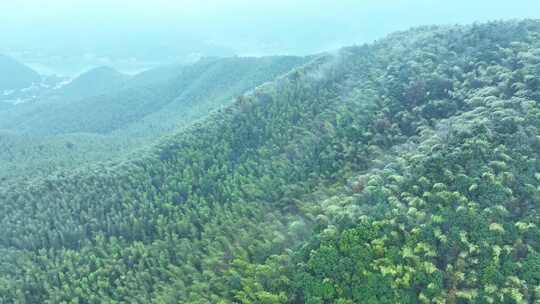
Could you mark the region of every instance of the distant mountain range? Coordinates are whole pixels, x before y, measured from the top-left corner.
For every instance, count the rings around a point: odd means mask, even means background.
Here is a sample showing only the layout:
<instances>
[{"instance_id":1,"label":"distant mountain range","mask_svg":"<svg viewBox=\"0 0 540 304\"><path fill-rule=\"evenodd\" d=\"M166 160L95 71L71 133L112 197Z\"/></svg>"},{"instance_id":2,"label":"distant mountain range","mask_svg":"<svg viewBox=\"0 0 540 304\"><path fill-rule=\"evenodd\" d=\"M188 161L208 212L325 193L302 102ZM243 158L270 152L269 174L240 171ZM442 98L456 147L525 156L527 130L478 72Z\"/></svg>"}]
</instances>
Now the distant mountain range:
<instances>
[{"instance_id":1,"label":"distant mountain range","mask_svg":"<svg viewBox=\"0 0 540 304\"><path fill-rule=\"evenodd\" d=\"M248 58L235 57L225 58L206 58L189 65L171 65L149 70L134 76L128 76L108 67L101 67L90 70L71 80L57 81L55 85L38 86L39 90L31 94L24 94L18 91L9 96L10 102L0 102L0 146L4 141L4 150L0 152L0 168L5 165L1 175L23 174L30 168L52 168L59 166L74 165L91 160L110 158L142 146L149 141L154 141L183 127L215 110L234 102L234 98L308 61L309 57L277 57Z\"/></svg>"},{"instance_id":2,"label":"distant mountain range","mask_svg":"<svg viewBox=\"0 0 540 304\"><path fill-rule=\"evenodd\" d=\"M65 99L75 99L93 96L122 86L130 77L127 75L121 73L112 68L103 66L92 69L80 75L76 78L53 93Z\"/></svg>"},{"instance_id":3,"label":"distant mountain range","mask_svg":"<svg viewBox=\"0 0 540 304\"><path fill-rule=\"evenodd\" d=\"M208 42L202 42L195 39L188 39L184 37L180 40L172 39L164 42L162 38L147 36L142 32L132 39L121 39L123 43L119 43L116 36L109 37L110 41L104 41L104 37L100 35L100 46L96 46L90 39L87 44L65 45L69 38L58 41L48 41L46 45L41 46L37 49L31 45L19 45L9 48L0 46L0 52L10 56L20 62L24 63L42 75L56 74L65 77L73 77L96 66L108 66L124 73L132 75L142 71L155 68L163 65L178 64L188 64L193 63L200 58L213 56L226 57L235 56L235 52L228 48Z\"/></svg>"},{"instance_id":4,"label":"distant mountain range","mask_svg":"<svg viewBox=\"0 0 540 304\"><path fill-rule=\"evenodd\" d=\"M41 82L41 77L39 74L28 67L18 62L12 58L4 55L0 55L0 96L5 91L23 89L29 87L33 84Z\"/></svg>"}]
</instances>

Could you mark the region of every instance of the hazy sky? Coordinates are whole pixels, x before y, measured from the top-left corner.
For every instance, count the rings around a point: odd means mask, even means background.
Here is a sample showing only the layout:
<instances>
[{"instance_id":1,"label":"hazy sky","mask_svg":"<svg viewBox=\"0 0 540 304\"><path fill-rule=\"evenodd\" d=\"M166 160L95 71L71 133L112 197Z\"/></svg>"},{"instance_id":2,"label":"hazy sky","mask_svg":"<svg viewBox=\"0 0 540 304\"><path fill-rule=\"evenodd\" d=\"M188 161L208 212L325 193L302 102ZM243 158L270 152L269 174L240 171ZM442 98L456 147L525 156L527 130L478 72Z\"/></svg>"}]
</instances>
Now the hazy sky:
<instances>
[{"instance_id":1,"label":"hazy sky","mask_svg":"<svg viewBox=\"0 0 540 304\"><path fill-rule=\"evenodd\" d=\"M540 0L326 0L116 0L0 0L0 51L16 52L32 50L24 56L31 57L38 51L43 52L42 56L62 56L75 54L105 58L130 58L160 61L160 58L173 58L185 56L191 52L215 54L265 55L270 54L304 54L333 49L343 45L368 42L381 37L390 32L424 24L449 24L512 18L540 18Z\"/></svg>"}]
</instances>

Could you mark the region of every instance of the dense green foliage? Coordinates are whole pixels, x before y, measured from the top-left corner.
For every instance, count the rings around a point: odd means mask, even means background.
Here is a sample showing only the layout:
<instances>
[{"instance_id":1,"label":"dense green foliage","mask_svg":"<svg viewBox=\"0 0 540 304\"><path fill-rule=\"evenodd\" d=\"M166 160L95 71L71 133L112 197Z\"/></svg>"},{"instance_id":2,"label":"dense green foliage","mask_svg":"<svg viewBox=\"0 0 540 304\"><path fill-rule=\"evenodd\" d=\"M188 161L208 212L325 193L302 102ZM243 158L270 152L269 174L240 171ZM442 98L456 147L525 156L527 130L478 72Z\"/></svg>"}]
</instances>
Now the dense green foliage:
<instances>
[{"instance_id":1,"label":"dense green foliage","mask_svg":"<svg viewBox=\"0 0 540 304\"><path fill-rule=\"evenodd\" d=\"M60 89L53 90L36 101L13 106L0 113L0 177L20 176L30 174L48 174L56 168L70 168L98 160L116 159L153 142L161 136L169 134L207 115L212 111L233 103L233 97L273 79L308 60L308 57L277 57L204 59L194 65L164 67L144 72L129 79L109 68L98 68L87 72Z\"/></svg>"},{"instance_id":2,"label":"dense green foliage","mask_svg":"<svg viewBox=\"0 0 540 304\"><path fill-rule=\"evenodd\" d=\"M69 134L46 137L23 135L8 131L0 131L0 176L0 180L7 181L14 179L41 176L46 176L52 172L57 172L59 168L68 169L91 165L96 160L105 161L121 157L134 149L139 145L144 145L145 141L134 138L122 138L101 136L92 134Z\"/></svg>"},{"instance_id":3,"label":"dense green foliage","mask_svg":"<svg viewBox=\"0 0 540 304\"><path fill-rule=\"evenodd\" d=\"M108 79L115 77L111 75L104 76L98 74L110 74L112 71L95 71L89 75L85 74L57 92L61 97L18 107L12 111L1 114L0 128L32 134L44 135L74 133L91 133L106 134L123 129L129 129L148 120L147 124L154 123L147 132L154 135L161 129L175 126L188 109L195 105L201 108L212 108L227 101L236 95L251 89L288 71L306 59L298 57L265 57L261 58L242 58L204 59L192 65L178 67L172 74L165 78L156 80L150 73L145 73L105 92L98 90L96 94L85 93L80 87L97 86L95 78L99 77ZM169 120L151 119L147 117L160 114L164 117L166 112L177 120L174 124Z\"/></svg>"},{"instance_id":4,"label":"dense green foliage","mask_svg":"<svg viewBox=\"0 0 540 304\"><path fill-rule=\"evenodd\" d=\"M533 303L540 301L540 78L540 21L524 21L457 27L427 27L396 34L371 45L343 49L336 54L317 57L308 64L237 99L233 105L165 140L146 154L133 159L16 183L0 189L0 302L33 303Z\"/></svg>"}]
</instances>

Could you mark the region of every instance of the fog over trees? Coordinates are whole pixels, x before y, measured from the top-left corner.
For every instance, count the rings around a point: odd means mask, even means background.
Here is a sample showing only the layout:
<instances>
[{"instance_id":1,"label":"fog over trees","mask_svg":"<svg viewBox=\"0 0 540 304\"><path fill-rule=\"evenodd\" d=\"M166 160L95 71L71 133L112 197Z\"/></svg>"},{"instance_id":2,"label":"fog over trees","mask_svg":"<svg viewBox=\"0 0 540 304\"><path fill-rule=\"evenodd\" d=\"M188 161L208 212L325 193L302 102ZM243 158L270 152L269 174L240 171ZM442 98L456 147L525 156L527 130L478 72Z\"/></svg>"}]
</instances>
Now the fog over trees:
<instances>
[{"instance_id":1,"label":"fog over trees","mask_svg":"<svg viewBox=\"0 0 540 304\"><path fill-rule=\"evenodd\" d=\"M0 59L0 303L166 303L221 304L494 303L515 304L540 303L540 33L539 4L531 1L340 1L204 1L46 1L1 2L2 20Z\"/></svg>"}]
</instances>

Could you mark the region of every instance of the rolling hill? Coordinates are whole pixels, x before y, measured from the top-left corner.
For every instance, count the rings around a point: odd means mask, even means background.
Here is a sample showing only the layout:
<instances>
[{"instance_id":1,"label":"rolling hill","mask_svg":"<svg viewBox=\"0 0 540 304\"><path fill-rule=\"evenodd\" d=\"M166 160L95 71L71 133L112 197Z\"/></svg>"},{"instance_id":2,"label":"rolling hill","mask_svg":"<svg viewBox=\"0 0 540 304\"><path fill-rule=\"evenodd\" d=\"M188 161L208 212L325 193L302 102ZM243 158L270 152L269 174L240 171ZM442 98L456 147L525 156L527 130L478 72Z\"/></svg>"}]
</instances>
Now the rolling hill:
<instances>
[{"instance_id":1,"label":"rolling hill","mask_svg":"<svg viewBox=\"0 0 540 304\"><path fill-rule=\"evenodd\" d=\"M310 58L294 57L275 57L249 58L233 57L204 59L193 65L164 67L142 73L129 78L107 68L99 68L82 75L68 84L47 94L37 101L10 107L0 112L0 145L5 148L0 150L0 177L17 176L39 172L46 174L59 168L68 168L98 160L106 160L118 157L150 144L159 138L183 127L217 109L233 102L234 97L254 88L306 62Z\"/></svg>"},{"instance_id":2,"label":"rolling hill","mask_svg":"<svg viewBox=\"0 0 540 304\"><path fill-rule=\"evenodd\" d=\"M0 78L0 91L10 90L14 90L23 89L29 87L34 83L39 83L41 80L41 76L34 71L28 67L18 62L10 57L0 54L0 69L1 73Z\"/></svg>"},{"instance_id":3,"label":"rolling hill","mask_svg":"<svg viewBox=\"0 0 540 304\"><path fill-rule=\"evenodd\" d=\"M34 178L0 187L0 301L23 303L312 303L534 303L540 300L540 98L540 21L528 20L464 26L424 27L396 33L372 44L345 48L335 53L312 57L309 62L235 99L234 103L167 138L138 156L78 170L60 171L45 178ZM142 106L123 120L88 129L97 132L111 132L171 105L180 93L160 105ZM206 80L199 92L227 91L231 83L221 86ZM190 78L181 91L198 86L197 79ZM223 66L229 76L235 64ZM199 95L186 93L191 101Z\"/></svg>"},{"instance_id":4,"label":"rolling hill","mask_svg":"<svg viewBox=\"0 0 540 304\"><path fill-rule=\"evenodd\" d=\"M109 67L97 67L82 74L58 90L53 93L63 99L82 99L88 97L99 95L109 92L111 90L119 88L129 79L129 76L121 73Z\"/></svg>"}]
</instances>

